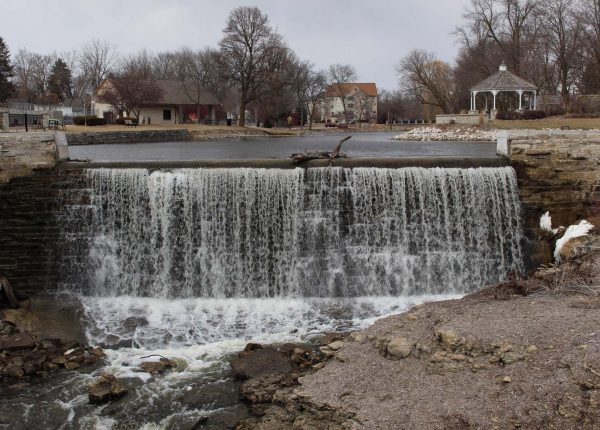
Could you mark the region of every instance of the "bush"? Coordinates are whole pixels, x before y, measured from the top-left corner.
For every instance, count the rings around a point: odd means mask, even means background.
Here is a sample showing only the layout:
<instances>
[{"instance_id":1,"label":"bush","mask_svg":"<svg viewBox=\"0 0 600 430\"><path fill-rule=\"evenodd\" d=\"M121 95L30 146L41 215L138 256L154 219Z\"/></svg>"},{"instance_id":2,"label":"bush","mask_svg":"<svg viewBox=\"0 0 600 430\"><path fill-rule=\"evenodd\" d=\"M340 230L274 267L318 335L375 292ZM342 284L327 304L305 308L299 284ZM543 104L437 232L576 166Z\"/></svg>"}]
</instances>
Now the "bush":
<instances>
[{"instance_id":1,"label":"bush","mask_svg":"<svg viewBox=\"0 0 600 430\"><path fill-rule=\"evenodd\" d=\"M73 124L76 125L82 125L93 126L106 125L107 123L106 119L104 118L98 118L95 116L80 116L76 117L73 117Z\"/></svg>"},{"instance_id":2,"label":"bush","mask_svg":"<svg viewBox=\"0 0 600 430\"><path fill-rule=\"evenodd\" d=\"M546 113L544 111L538 110L527 110L523 112L522 117L525 120L531 120L542 119L546 117Z\"/></svg>"},{"instance_id":3,"label":"bush","mask_svg":"<svg viewBox=\"0 0 600 430\"><path fill-rule=\"evenodd\" d=\"M546 113L544 111L536 110L526 110L522 112L512 111L501 111L497 113L496 119L501 120L532 120L541 119L546 117Z\"/></svg>"},{"instance_id":4,"label":"bush","mask_svg":"<svg viewBox=\"0 0 600 430\"><path fill-rule=\"evenodd\" d=\"M134 117L121 117L123 118L118 118L115 120L115 124L120 125L125 125L125 120L128 120L137 125L138 123L138 119Z\"/></svg>"},{"instance_id":5,"label":"bush","mask_svg":"<svg viewBox=\"0 0 600 430\"><path fill-rule=\"evenodd\" d=\"M501 120L518 120L523 119L521 113L514 111L499 111L498 113L497 111L496 119Z\"/></svg>"},{"instance_id":6,"label":"bush","mask_svg":"<svg viewBox=\"0 0 600 430\"><path fill-rule=\"evenodd\" d=\"M570 114L565 117L568 118L579 119L584 118L599 118L600 116L600 114L598 113L573 113L575 114Z\"/></svg>"},{"instance_id":7,"label":"bush","mask_svg":"<svg viewBox=\"0 0 600 430\"><path fill-rule=\"evenodd\" d=\"M264 122L263 127L264 128L272 128L273 126L270 120L271 119L268 119Z\"/></svg>"}]
</instances>

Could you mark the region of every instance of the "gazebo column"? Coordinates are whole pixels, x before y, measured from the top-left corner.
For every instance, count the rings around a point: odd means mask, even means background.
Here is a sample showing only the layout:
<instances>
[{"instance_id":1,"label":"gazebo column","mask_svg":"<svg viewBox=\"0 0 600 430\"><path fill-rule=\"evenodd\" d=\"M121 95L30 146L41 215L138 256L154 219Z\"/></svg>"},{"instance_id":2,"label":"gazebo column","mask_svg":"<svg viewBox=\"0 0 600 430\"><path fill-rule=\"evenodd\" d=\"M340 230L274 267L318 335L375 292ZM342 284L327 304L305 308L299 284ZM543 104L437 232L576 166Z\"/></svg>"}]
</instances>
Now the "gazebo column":
<instances>
[{"instance_id":1,"label":"gazebo column","mask_svg":"<svg viewBox=\"0 0 600 430\"><path fill-rule=\"evenodd\" d=\"M492 90L494 91L491 91L493 95L493 109L495 112L496 108L496 95L500 92L496 90Z\"/></svg>"},{"instance_id":2,"label":"gazebo column","mask_svg":"<svg viewBox=\"0 0 600 430\"><path fill-rule=\"evenodd\" d=\"M479 91L471 91L471 100L470 113L473 114L478 113L477 110L476 99L478 92Z\"/></svg>"},{"instance_id":3,"label":"gazebo column","mask_svg":"<svg viewBox=\"0 0 600 430\"><path fill-rule=\"evenodd\" d=\"M493 96L493 108L490 113L490 119L495 121L497 113L496 104L496 98L497 94L501 91L496 90L492 90L491 92Z\"/></svg>"},{"instance_id":4,"label":"gazebo column","mask_svg":"<svg viewBox=\"0 0 600 430\"><path fill-rule=\"evenodd\" d=\"M517 92L519 95L519 106L518 110L521 111L522 109L522 102L523 90L518 90Z\"/></svg>"},{"instance_id":5,"label":"gazebo column","mask_svg":"<svg viewBox=\"0 0 600 430\"><path fill-rule=\"evenodd\" d=\"M534 110L537 110L537 90L535 90L534 92L533 90L534 97L534 101L533 106L534 104Z\"/></svg>"}]
</instances>

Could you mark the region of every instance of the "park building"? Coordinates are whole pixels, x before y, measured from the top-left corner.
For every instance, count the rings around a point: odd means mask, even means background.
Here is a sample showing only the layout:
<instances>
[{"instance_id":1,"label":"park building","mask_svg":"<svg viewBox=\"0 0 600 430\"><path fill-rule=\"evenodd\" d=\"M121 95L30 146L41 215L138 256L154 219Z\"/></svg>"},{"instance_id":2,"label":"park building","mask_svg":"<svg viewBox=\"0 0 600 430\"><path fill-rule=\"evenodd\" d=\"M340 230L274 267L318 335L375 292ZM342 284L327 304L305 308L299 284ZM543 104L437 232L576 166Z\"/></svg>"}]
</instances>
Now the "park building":
<instances>
[{"instance_id":1,"label":"park building","mask_svg":"<svg viewBox=\"0 0 600 430\"><path fill-rule=\"evenodd\" d=\"M338 84L333 84L327 87L324 99L320 106L320 118L322 122L344 122L346 119L344 109L344 101L346 105L347 117L348 122L376 122L377 118L377 87L375 83L342 83Z\"/></svg>"}]
</instances>

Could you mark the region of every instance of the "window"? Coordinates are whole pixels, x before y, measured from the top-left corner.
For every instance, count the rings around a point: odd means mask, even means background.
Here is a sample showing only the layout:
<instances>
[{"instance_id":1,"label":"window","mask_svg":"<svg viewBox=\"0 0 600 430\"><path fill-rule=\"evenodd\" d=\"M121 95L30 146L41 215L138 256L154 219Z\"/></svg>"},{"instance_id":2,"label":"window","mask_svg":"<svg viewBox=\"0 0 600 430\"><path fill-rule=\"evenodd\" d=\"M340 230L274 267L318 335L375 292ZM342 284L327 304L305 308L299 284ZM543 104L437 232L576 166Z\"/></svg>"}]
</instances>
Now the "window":
<instances>
[{"instance_id":1,"label":"window","mask_svg":"<svg viewBox=\"0 0 600 430\"><path fill-rule=\"evenodd\" d=\"M163 121L170 121L171 119L171 111L170 109L166 109L164 110L163 111Z\"/></svg>"}]
</instances>

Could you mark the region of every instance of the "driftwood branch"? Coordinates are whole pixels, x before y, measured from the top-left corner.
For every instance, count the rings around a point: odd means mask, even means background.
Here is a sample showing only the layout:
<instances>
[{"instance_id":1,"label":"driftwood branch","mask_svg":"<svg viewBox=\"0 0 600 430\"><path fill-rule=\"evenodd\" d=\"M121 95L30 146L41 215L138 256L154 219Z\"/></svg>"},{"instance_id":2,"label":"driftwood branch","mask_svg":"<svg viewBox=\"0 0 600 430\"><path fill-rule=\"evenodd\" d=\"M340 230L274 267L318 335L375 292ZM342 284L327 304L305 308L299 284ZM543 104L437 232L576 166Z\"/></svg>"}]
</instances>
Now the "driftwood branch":
<instances>
[{"instance_id":1,"label":"driftwood branch","mask_svg":"<svg viewBox=\"0 0 600 430\"><path fill-rule=\"evenodd\" d=\"M305 162L314 159L327 159L332 160L338 158L346 157L346 155L340 152L343 144L353 136L347 136L339 141L333 151L329 152L323 151L307 153L294 153L291 157L294 162L299 163Z\"/></svg>"}]
</instances>

